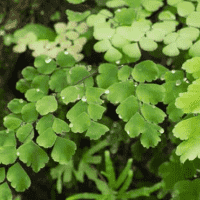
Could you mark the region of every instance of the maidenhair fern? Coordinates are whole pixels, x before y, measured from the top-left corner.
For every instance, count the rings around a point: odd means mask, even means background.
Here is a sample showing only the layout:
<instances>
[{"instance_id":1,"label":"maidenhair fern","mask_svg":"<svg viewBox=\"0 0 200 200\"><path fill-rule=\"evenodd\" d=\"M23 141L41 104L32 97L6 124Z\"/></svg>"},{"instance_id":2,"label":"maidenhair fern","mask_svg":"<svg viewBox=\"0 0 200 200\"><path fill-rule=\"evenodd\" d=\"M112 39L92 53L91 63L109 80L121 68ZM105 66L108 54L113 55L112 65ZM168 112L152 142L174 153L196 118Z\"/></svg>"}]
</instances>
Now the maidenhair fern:
<instances>
[{"instance_id":1,"label":"maidenhair fern","mask_svg":"<svg viewBox=\"0 0 200 200\"><path fill-rule=\"evenodd\" d=\"M79 194L66 194L66 200L81 199L113 200L146 198L150 197L155 198L154 192L158 191L156 199L163 199L168 193L172 195L172 199L199 199L199 173L199 163L200 153L199 149L200 137L199 132L200 114L200 52L199 48L200 6L199 1L169 0L106 0L101 2L96 0L97 5L104 5L97 9L78 12L67 9L68 22L58 22L54 24L55 31L40 24L29 24L9 35L4 35L4 44L8 46L14 43L13 51L19 53L25 52L28 46L35 58L32 66L26 66L22 71L22 77L16 84L16 89L24 94L24 99L13 98L7 105L10 113L3 118L3 125L5 129L0 131L0 200L12 200L12 194L10 186L18 192L23 192L31 186L31 179L23 166L30 167L36 173L46 166L50 159L59 164L51 169L51 177L56 180L56 186L58 193L62 193L64 187L72 188L78 182L85 183L84 175L94 184L99 193L84 192ZM95 67L85 62L80 62L84 59L83 48L89 42L93 43L93 51L102 55L104 60ZM143 170L143 161L146 168L160 179L149 183ZM118 121L113 121L107 116L108 104L114 105ZM91 146L82 150L79 144L83 137L91 140ZM67 0L68 3L77 5L88 1L82 0ZM118 155L119 150L126 153L126 163L122 163L125 159ZM146 160L145 152L156 153L152 158ZM121 166L117 169L117 162L121 162ZM152 15L159 21L153 22ZM138 161L142 162L137 168ZM99 165L105 162L105 166Z\"/></svg>"}]
</instances>

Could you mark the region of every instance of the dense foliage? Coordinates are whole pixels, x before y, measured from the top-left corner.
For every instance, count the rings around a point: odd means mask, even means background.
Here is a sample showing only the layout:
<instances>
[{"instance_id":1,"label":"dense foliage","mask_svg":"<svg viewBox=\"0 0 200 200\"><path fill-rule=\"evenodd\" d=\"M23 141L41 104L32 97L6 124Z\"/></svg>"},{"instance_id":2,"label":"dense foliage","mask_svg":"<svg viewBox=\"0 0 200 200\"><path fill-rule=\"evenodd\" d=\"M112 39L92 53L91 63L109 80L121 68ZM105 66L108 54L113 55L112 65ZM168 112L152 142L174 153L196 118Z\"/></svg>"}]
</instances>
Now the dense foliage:
<instances>
[{"instance_id":1,"label":"dense foliage","mask_svg":"<svg viewBox=\"0 0 200 200\"><path fill-rule=\"evenodd\" d=\"M52 160L58 165L50 170L51 177L56 180L57 193L62 193L64 186L72 190L79 182L84 183L86 178L95 184L95 192L86 192L65 194L66 200L81 199L111 200L144 199L199 199L200 193L199 187L200 183L199 175L200 165L200 136L199 131L200 115L200 69L200 4L198 0L103 0L95 0L97 8L82 12L82 13L67 9L68 22L58 22L54 24L54 30L41 24L33 23L27 25L11 34L4 34L4 45L8 46L13 45L13 51L17 53L25 52L27 48L32 51L34 62L31 66L27 66L21 71L22 77L16 84L16 89L24 94L24 99L14 98L7 105L10 113L3 117L3 123L4 129L0 131L0 200L12 200L11 188L18 192L23 192L31 186L31 178L23 166L30 167L36 174ZM94 66L84 61L87 51L84 47L92 41L94 42L93 49L102 59L101 63ZM114 106L116 115L119 120L114 120L108 116L110 105ZM90 145L82 149L80 143L84 138L91 140ZM88 2L85 0L66 0L72 4L78 5ZM148 175L139 166L145 165L144 169L148 171ZM59 19L59 11L52 18ZM149 180L150 173L155 180Z\"/></svg>"}]
</instances>

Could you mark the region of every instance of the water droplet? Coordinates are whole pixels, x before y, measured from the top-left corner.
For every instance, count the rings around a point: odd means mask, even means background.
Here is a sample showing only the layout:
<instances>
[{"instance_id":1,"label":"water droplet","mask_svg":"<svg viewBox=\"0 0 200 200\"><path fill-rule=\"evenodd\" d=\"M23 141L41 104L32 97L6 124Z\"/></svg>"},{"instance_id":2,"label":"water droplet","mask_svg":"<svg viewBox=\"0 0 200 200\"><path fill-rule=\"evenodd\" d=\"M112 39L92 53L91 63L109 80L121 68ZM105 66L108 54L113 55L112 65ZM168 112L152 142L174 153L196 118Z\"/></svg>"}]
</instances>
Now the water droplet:
<instances>
[{"instance_id":1,"label":"water droplet","mask_svg":"<svg viewBox=\"0 0 200 200\"><path fill-rule=\"evenodd\" d=\"M37 92L41 91L39 90L41 89L36 89Z\"/></svg>"},{"instance_id":2,"label":"water droplet","mask_svg":"<svg viewBox=\"0 0 200 200\"><path fill-rule=\"evenodd\" d=\"M181 83L181 81L179 80L176 81L176 86L179 86Z\"/></svg>"},{"instance_id":3,"label":"water droplet","mask_svg":"<svg viewBox=\"0 0 200 200\"><path fill-rule=\"evenodd\" d=\"M115 62L117 63L115 64L120 64L120 60L119 60Z\"/></svg>"},{"instance_id":4,"label":"water droplet","mask_svg":"<svg viewBox=\"0 0 200 200\"><path fill-rule=\"evenodd\" d=\"M46 59L45 60L46 63L49 63L53 60L49 57Z\"/></svg>"},{"instance_id":5,"label":"water droplet","mask_svg":"<svg viewBox=\"0 0 200 200\"><path fill-rule=\"evenodd\" d=\"M80 96L79 93L77 99L80 99Z\"/></svg>"},{"instance_id":6,"label":"water droplet","mask_svg":"<svg viewBox=\"0 0 200 200\"><path fill-rule=\"evenodd\" d=\"M160 79L163 80L165 80L165 75L162 75Z\"/></svg>"},{"instance_id":7,"label":"water droplet","mask_svg":"<svg viewBox=\"0 0 200 200\"><path fill-rule=\"evenodd\" d=\"M65 99L65 97L62 97L60 98Z\"/></svg>"},{"instance_id":8,"label":"water droplet","mask_svg":"<svg viewBox=\"0 0 200 200\"><path fill-rule=\"evenodd\" d=\"M72 122L71 124L70 122L69 127L72 128L73 126Z\"/></svg>"},{"instance_id":9,"label":"water droplet","mask_svg":"<svg viewBox=\"0 0 200 200\"><path fill-rule=\"evenodd\" d=\"M118 9L117 12L121 12L121 9Z\"/></svg>"},{"instance_id":10,"label":"water droplet","mask_svg":"<svg viewBox=\"0 0 200 200\"><path fill-rule=\"evenodd\" d=\"M123 116L119 115L119 118L122 119L122 117Z\"/></svg>"},{"instance_id":11,"label":"water droplet","mask_svg":"<svg viewBox=\"0 0 200 200\"><path fill-rule=\"evenodd\" d=\"M160 131L160 133L164 133L164 129L160 129L159 133Z\"/></svg>"},{"instance_id":12,"label":"water droplet","mask_svg":"<svg viewBox=\"0 0 200 200\"><path fill-rule=\"evenodd\" d=\"M64 53L65 54L67 54L65 55L69 54L66 50Z\"/></svg>"},{"instance_id":13,"label":"water droplet","mask_svg":"<svg viewBox=\"0 0 200 200\"><path fill-rule=\"evenodd\" d=\"M138 83L135 82L134 85L136 88L138 85Z\"/></svg>"},{"instance_id":14,"label":"water droplet","mask_svg":"<svg viewBox=\"0 0 200 200\"><path fill-rule=\"evenodd\" d=\"M105 92L106 94L110 94L108 93L111 91L107 90Z\"/></svg>"},{"instance_id":15,"label":"water droplet","mask_svg":"<svg viewBox=\"0 0 200 200\"><path fill-rule=\"evenodd\" d=\"M177 71L173 70L170 72L174 74L174 73Z\"/></svg>"},{"instance_id":16,"label":"water droplet","mask_svg":"<svg viewBox=\"0 0 200 200\"><path fill-rule=\"evenodd\" d=\"M127 131L127 134L130 134L130 131Z\"/></svg>"},{"instance_id":17,"label":"water droplet","mask_svg":"<svg viewBox=\"0 0 200 200\"><path fill-rule=\"evenodd\" d=\"M19 152L16 153L18 157L20 154Z\"/></svg>"},{"instance_id":18,"label":"water droplet","mask_svg":"<svg viewBox=\"0 0 200 200\"><path fill-rule=\"evenodd\" d=\"M86 102L87 100L85 96L84 98L83 96L82 101Z\"/></svg>"},{"instance_id":19,"label":"water droplet","mask_svg":"<svg viewBox=\"0 0 200 200\"><path fill-rule=\"evenodd\" d=\"M23 99L20 99L19 102L22 103L24 102Z\"/></svg>"},{"instance_id":20,"label":"water droplet","mask_svg":"<svg viewBox=\"0 0 200 200\"><path fill-rule=\"evenodd\" d=\"M156 106L154 105L152 105L152 108L156 108Z\"/></svg>"}]
</instances>

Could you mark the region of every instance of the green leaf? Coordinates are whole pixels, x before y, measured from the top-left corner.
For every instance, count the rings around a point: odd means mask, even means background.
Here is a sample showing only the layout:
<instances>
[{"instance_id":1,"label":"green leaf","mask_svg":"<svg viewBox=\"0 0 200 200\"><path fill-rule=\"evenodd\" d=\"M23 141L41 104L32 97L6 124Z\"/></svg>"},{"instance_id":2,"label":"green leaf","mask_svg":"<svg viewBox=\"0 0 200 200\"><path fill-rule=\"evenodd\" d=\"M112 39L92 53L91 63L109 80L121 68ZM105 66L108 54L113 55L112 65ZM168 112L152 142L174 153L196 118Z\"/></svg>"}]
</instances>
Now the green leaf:
<instances>
[{"instance_id":1,"label":"green leaf","mask_svg":"<svg viewBox=\"0 0 200 200\"><path fill-rule=\"evenodd\" d=\"M165 94L165 89L162 85L154 84L139 84L136 89L136 94L139 100L145 103L149 104L149 103L153 104L157 104L158 102L162 102L164 98Z\"/></svg>"},{"instance_id":2,"label":"green leaf","mask_svg":"<svg viewBox=\"0 0 200 200\"><path fill-rule=\"evenodd\" d=\"M34 79L39 73L38 72L35 68L31 66L28 66L24 68L21 73L22 73L23 77L28 81L30 81Z\"/></svg>"},{"instance_id":3,"label":"green leaf","mask_svg":"<svg viewBox=\"0 0 200 200\"><path fill-rule=\"evenodd\" d=\"M28 103L24 106L23 107L21 111L22 117L24 121L28 123L29 122L31 123L36 121L38 118L38 111L37 113L35 103Z\"/></svg>"},{"instance_id":4,"label":"green leaf","mask_svg":"<svg viewBox=\"0 0 200 200\"><path fill-rule=\"evenodd\" d=\"M131 81L125 81L127 82L123 82L115 83L108 88L109 92L107 96L107 98L110 102L114 104L117 103L124 101L125 99L131 95L134 95L135 91L135 87L132 83Z\"/></svg>"},{"instance_id":5,"label":"green leaf","mask_svg":"<svg viewBox=\"0 0 200 200\"><path fill-rule=\"evenodd\" d=\"M77 133L77 132L82 133L88 129L91 123L90 117L89 116L86 112L82 112L80 115L76 116L76 118L72 121L70 126L72 131L72 132Z\"/></svg>"},{"instance_id":6,"label":"green leaf","mask_svg":"<svg viewBox=\"0 0 200 200\"><path fill-rule=\"evenodd\" d=\"M160 142L161 141L160 136L162 132L163 134L163 129L159 126L155 124L150 124L152 123L145 122L145 126L144 130L140 139L142 145L146 148L153 147L157 146L158 142Z\"/></svg>"},{"instance_id":7,"label":"green leaf","mask_svg":"<svg viewBox=\"0 0 200 200\"><path fill-rule=\"evenodd\" d=\"M16 149L16 141L15 137L14 132L0 131L0 163L4 164L5 165L11 164L15 162L17 158Z\"/></svg>"},{"instance_id":8,"label":"green leaf","mask_svg":"<svg viewBox=\"0 0 200 200\"><path fill-rule=\"evenodd\" d=\"M115 64L105 63L100 65L98 70L99 70L100 75L98 75L96 79L98 87L106 89L111 85L116 82L118 82L118 75L117 77L118 71L117 66Z\"/></svg>"},{"instance_id":9,"label":"green leaf","mask_svg":"<svg viewBox=\"0 0 200 200\"><path fill-rule=\"evenodd\" d=\"M135 66L133 69L131 74L136 81L141 82L146 82L144 81L152 82L152 81L157 79L158 77L158 73L159 71L156 64L152 61L150 60L146 60L144 61L143 61L136 65Z\"/></svg>"},{"instance_id":10,"label":"green leaf","mask_svg":"<svg viewBox=\"0 0 200 200\"><path fill-rule=\"evenodd\" d=\"M89 104L93 103L96 104L102 104L102 99L101 101L100 97L105 91L105 90L100 88L94 87L87 87L86 89L86 93L85 93L88 105Z\"/></svg>"},{"instance_id":11,"label":"green leaf","mask_svg":"<svg viewBox=\"0 0 200 200\"><path fill-rule=\"evenodd\" d=\"M67 76L68 82L72 85L78 84L76 83L80 81L89 75L91 74L89 73L84 65L80 65L82 66L76 66L70 69L70 70ZM89 86L93 86L94 82L92 77L88 77L90 78L86 78L83 82L87 87Z\"/></svg>"},{"instance_id":12,"label":"green leaf","mask_svg":"<svg viewBox=\"0 0 200 200\"><path fill-rule=\"evenodd\" d=\"M69 3L74 4L80 4L86 1L84 0L67 0Z\"/></svg>"},{"instance_id":13,"label":"green leaf","mask_svg":"<svg viewBox=\"0 0 200 200\"><path fill-rule=\"evenodd\" d=\"M101 136L105 134L105 132L109 131L109 128L106 126L102 124L95 122L91 121L91 123L87 131L85 136L87 136L91 139L89 140L98 140Z\"/></svg>"},{"instance_id":14,"label":"green leaf","mask_svg":"<svg viewBox=\"0 0 200 200\"><path fill-rule=\"evenodd\" d=\"M130 42L130 41L123 37L121 34L115 33L111 39L111 42L114 47L118 48L122 48L124 46L131 43Z\"/></svg>"},{"instance_id":15,"label":"green leaf","mask_svg":"<svg viewBox=\"0 0 200 200\"><path fill-rule=\"evenodd\" d=\"M140 6L142 2L142 0L124 0L124 2L126 2L129 7L131 7L136 8Z\"/></svg>"},{"instance_id":16,"label":"green leaf","mask_svg":"<svg viewBox=\"0 0 200 200\"><path fill-rule=\"evenodd\" d=\"M6 182L0 185L0 199L5 200L12 200L12 192L7 183Z\"/></svg>"},{"instance_id":17,"label":"green leaf","mask_svg":"<svg viewBox=\"0 0 200 200\"><path fill-rule=\"evenodd\" d=\"M183 63L182 68L182 69L186 70L187 73L191 73L194 74L200 71L199 65L200 63L200 57L193 57L195 58L188 59Z\"/></svg>"},{"instance_id":18,"label":"green leaf","mask_svg":"<svg viewBox=\"0 0 200 200\"><path fill-rule=\"evenodd\" d=\"M13 114L10 114L6 116L3 118L3 125L7 128L13 130L17 128L21 125L22 121L20 118Z\"/></svg>"},{"instance_id":19,"label":"green leaf","mask_svg":"<svg viewBox=\"0 0 200 200\"><path fill-rule=\"evenodd\" d=\"M60 133L60 134L64 132L69 132L70 130L69 125L64 121L58 118L54 118L53 124L52 127L53 131L57 132L55 133Z\"/></svg>"},{"instance_id":20,"label":"green leaf","mask_svg":"<svg viewBox=\"0 0 200 200\"><path fill-rule=\"evenodd\" d=\"M115 17L114 19L118 21L120 24L120 25L124 26L128 25L126 26L130 26L135 18L136 18L136 13L134 9L135 8L121 8L123 9L119 9L115 11Z\"/></svg>"},{"instance_id":21,"label":"green leaf","mask_svg":"<svg viewBox=\"0 0 200 200\"><path fill-rule=\"evenodd\" d=\"M121 52L116 49L117 48L110 47L112 48L108 49L109 50L105 53L104 58L106 61L111 62L115 62L121 59L122 58L122 54L120 53Z\"/></svg>"},{"instance_id":22,"label":"green leaf","mask_svg":"<svg viewBox=\"0 0 200 200\"><path fill-rule=\"evenodd\" d=\"M184 93L180 93L178 98L177 98L175 103L176 107L177 107L183 110L185 114L186 113L199 113L200 111L199 100L200 102L199 97L200 79L195 80L192 84L188 86L188 91Z\"/></svg>"},{"instance_id":23,"label":"green leaf","mask_svg":"<svg viewBox=\"0 0 200 200\"><path fill-rule=\"evenodd\" d=\"M68 10L66 10L66 14L67 16L69 21L74 21L79 22L84 20L92 13L88 10L86 11L82 13L83 12L75 12L71 10L66 9ZM84 1L80 0L81 3Z\"/></svg>"},{"instance_id":24,"label":"green leaf","mask_svg":"<svg viewBox=\"0 0 200 200\"><path fill-rule=\"evenodd\" d=\"M200 40L199 40L196 42L190 47L189 52L190 57L200 57Z\"/></svg>"},{"instance_id":25,"label":"green leaf","mask_svg":"<svg viewBox=\"0 0 200 200\"><path fill-rule=\"evenodd\" d=\"M11 112L15 113L16 114L22 113L21 112L22 108L25 104L26 105L27 102L22 99L20 99L14 98L14 99L10 101L7 105L7 106Z\"/></svg>"},{"instance_id":26,"label":"green leaf","mask_svg":"<svg viewBox=\"0 0 200 200\"><path fill-rule=\"evenodd\" d=\"M130 170L129 169L127 178L123 185L118 192L120 194L124 194L129 187L132 181L133 175L133 170Z\"/></svg>"},{"instance_id":27,"label":"green leaf","mask_svg":"<svg viewBox=\"0 0 200 200\"><path fill-rule=\"evenodd\" d=\"M74 102L82 98L85 92L83 87L79 86L69 86L65 88L61 91L61 93L60 94L63 102L66 104L71 103L69 102Z\"/></svg>"},{"instance_id":28,"label":"green leaf","mask_svg":"<svg viewBox=\"0 0 200 200\"><path fill-rule=\"evenodd\" d=\"M125 126L125 130L131 138L133 138L137 137L140 133L144 132L145 128L145 122L142 116L137 112L136 112L126 124ZM134 125L137 124L137 126Z\"/></svg>"},{"instance_id":29,"label":"green leaf","mask_svg":"<svg viewBox=\"0 0 200 200\"><path fill-rule=\"evenodd\" d=\"M166 115L162 110L157 107L150 105L144 103L141 108L141 112L145 119L151 122L156 123L156 124L161 123L163 122L165 117L166 117Z\"/></svg>"},{"instance_id":30,"label":"green leaf","mask_svg":"<svg viewBox=\"0 0 200 200\"><path fill-rule=\"evenodd\" d=\"M119 116L121 118L126 122L129 121L132 116L138 111L139 107L138 101L136 97L133 95L130 96L123 101L122 100L121 104L117 107L116 112Z\"/></svg>"},{"instance_id":31,"label":"green leaf","mask_svg":"<svg viewBox=\"0 0 200 200\"><path fill-rule=\"evenodd\" d=\"M109 7L113 8L118 7L124 7L122 6L127 5L125 1L121 0L112 0L107 2L106 1L106 6Z\"/></svg>"},{"instance_id":32,"label":"green leaf","mask_svg":"<svg viewBox=\"0 0 200 200\"><path fill-rule=\"evenodd\" d=\"M93 47L96 52L98 52L98 53L107 51L112 48L112 46L109 40L108 39L104 39L104 40L99 41L96 43L95 43L94 47Z\"/></svg>"},{"instance_id":33,"label":"green leaf","mask_svg":"<svg viewBox=\"0 0 200 200\"><path fill-rule=\"evenodd\" d=\"M87 103L82 101L79 101L68 111L66 116L70 121L72 123L77 119L75 118L81 114L81 113L86 112L87 112L88 105Z\"/></svg>"},{"instance_id":34,"label":"green leaf","mask_svg":"<svg viewBox=\"0 0 200 200\"><path fill-rule=\"evenodd\" d=\"M62 67L70 67L74 66L74 65L76 62L75 58L70 54L68 52L64 52L62 51L58 53L56 59L57 64L61 66Z\"/></svg>"},{"instance_id":35,"label":"green leaf","mask_svg":"<svg viewBox=\"0 0 200 200\"><path fill-rule=\"evenodd\" d=\"M132 44L128 44L124 46L123 45L122 51L128 56L132 58L140 58L141 56L141 52L137 43L130 43Z\"/></svg>"},{"instance_id":36,"label":"green leaf","mask_svg":"<svg viewBox=\"0 0 200 200\"><path fill-rule=\"evenodd\" d=\"M179 51L177 47L176 42L175 42L173 43L172 43L163 48L162 52L166 55L171 57L179 55L180 52Z\"/></svg>"},{"instance_id":37,"label":"green leaf","mask_svg":"<svg viewBox=\"0 0 200 200\"><path fill-rule=\"evenodd\" d=\"M103 112L105 112L106 108L97 104L90 103L88 106L87 111L89 115L89 116L92 120L96 121L102 118Z\"/></svg>"},{"instance_id":38,"label":"green leaf","mask_svg":"<svg viewBox=\"0 0 200 200\"><path fill-rule=\"evenodd\" d=\"M37 137L36 142L41 146L45 148L49 148L53 146L55 142L57 137L55 133L51 127L47 129ZM48 141L47 139L48 137Z\"/></svg>"},{"instance_id":39,"label":"green leaf","mask_svg":"<svg viewBox=\"0 0 200 200\"><path fill-rule=\"evenodd\" d=\"M54 96L50 95L51 96L46 96L36 102L36 109L39 113L41 115L45 115L51 112L53 112L57 110L58 106L57 100L56 100Z\"/></svg>"},{"instance_id":40,"label":"green leaf","mask_svg":"<svg viewBox=\"0 0 200 200\"><path fill-rule=\"evenodd\" d=\"M31 82L24 79L20 79L16 84L16 89L22 93L24 93L29 89L31 88Z\"/></svg>"},{"instance_id":41,"label":"green leaf","mask_svg":"<svg viewBox=\"0 0 200 200\"><path fill-rule=\"evenodd\" d=\"M41 91L39 90L41 89L37 89L33 88L34 89L30 89L26 91L25 96L27 100L31 102L35 102L42 98L42 97L46 95Z\"/></svg>"},{"instance_id":42,"label":"green leaf","mask_svg":"<svg viewBox=\"0 0 200 200\"><path fill-rule=\"evenodd\" d=\"M195 11L191 13L190 14L187 18L186 20L186 24L189 26L200 28L200 20L199 22L200 18L200 12L197 12Z\"/></svg>"},{"instance_id":43,"label":"green leaf","mask_svg":"<svg viewBox=\"0 0 200 200\"><path fill-rule=\"evenodd\" d=\"M111 27L110 23L104 22L106 23L100 23L95 25L94 27L94 31L93 35L96 40L110 39L115 33L115 29L111 28L110 25Z\"/></svg>"},{"instance_id":44,"label":"green leaf","mask_svg":"<svg viewBox=\"0 0 200 200\"><path fill-rule=\"evenodd\" d=\"M12 166L8 169L7 176L8 181L12 182L11 183L11 186L18 192L22 192L29 188L31 184L31 181L29 177L25 171L18 162Z\"/></svg>"},{"instance_id":45,"label":"green leaf","mask_svg":"<svg viewBox=\"0 0 200 200\"><path fill-rule=\"evenodd\" d=\"M25 143L19 147L17 151L19 156L19 158L22 162L26 163L29 168L30 165L34 172L39 172L41 168L45 167L45 165L49 160L49 158L45 151L41 148L35 143L32 140L26 143Z\"/></svg>"},{"instance_id":46,"label":"green leaf","mask_svg":"<svg viewBox=\"0 0 200 200\"><path fill-rule=\"evenodd\" d=\"M67 79L67 75L66 77L67 72L66 71L62 69L57 69L59 70L55 70L51 76L49 81L49 85L50 89L55 91L56 92L61 92L61 90L68 86Z\"/></svg>"},{"instance_id":47,"label":"green leaf","mask_svg":"<svg viewBox=\"0 0 200 200\"><path fill-rule=\"evenodd\" d=\"M55 118L52 114L48 114L46 115L39 119L39 120L36 125L36 130L37 130L39 134L43 133L45 130L51 127L52 127L53 121L54 123L54 118Z\"/></svg>"},{"instance_id":48,"label":"green leaf","mask_svg":"<svg viewBox=\"0 0 200 200\"><path fill-rule=\"evenodd\" d=\"M158 19L161 20L165 21L166 20L175 20L176 18L174 14L168 10L164 11L163 11L158 15Z\"/></svg>"},{"instance_id":49,"label":"green leaf","mask_svg":"<svg viewBox=\"0 0 200 200\"><path fill-rule=\"evenodd\" d=\"M177 5L177 13L182 17L186 17L191 14L191 13L195 11L195 7L193 3L186 1L182 1L181 3L180 1Z\"/></svg>"},{"instance_id":50,"label":"green leaf","mask_svg":"<svg viewBox=\"0 0 200 200\"><path fill-rule=\"evenodd\" d=\"M22 126L17 130L16 135L19 140L19 141L24 143L27 138L32 139L34 136L34 129L31 123L28 123Z\"/></svg>"},{"instance_id":51,"label":"green leaf","mask_svg":"<svg viewBox=\"0 0 200 200\"><path fill-rule=\"evenodd\" d=\"M37 69L38 72L42 74L50 74L55 70L57 66L56 67L56 62L46 55L41 55L39 56L38 56L35 58L34 65Z\"/></svg>"},{"instance_id":52,"label":"green leaf","mask_svg":"<svg viewBox=\"0 0 200 200\"><path fill-rule=\"evenodd\" d=\"M127 80L130 76L131 74L132 68L127 65L125 65L120 69L118 71L118 79L121 81L127 81Z\"/></svg>"},{"instance_id":53,"label":"green leaf","mask_svg":"<svg viewBox=\"0 0 200 200\"><path fill-rule=\"evenodd\" d=\"M192 41L194 41L198 38L199 34L199 29L192 27L186 27L184 28L183 28L179 30L178 31L179 35L183 38L188 39Z\"/></svg>"},{"instance_id":54,"label":"green leaf","mask_svg":"<svg viewBox=\"0 0 200 200\"><path fill-rule=\"evenodd\" d=\"M52 159L62 165L63 164L68 164L68 163L71 159L71 158L75 153L76 148L77 148L75 143L73 141L59 137L57 137L56 141L51 154Z\"/></svg>"},{"instance_id":55,"label":"green leaf","mask_svg":"<svg viewBox=\"0 0 200 200\"><path fill-rule=\"evenodd\" d=\"M131 27L129 26L121 26L116 28L116 34L118 34L122 36L124 38L130 41L136 41L134 42L138 41L144 36L145 32L149 30L150 28L150 27L147 23L141 22L134 22Z\"/></svg>"},{"instance_id":56,"label":"green leaf","mask_svg":"<svg viewBox=\"0 0 200 200\"><path fill-rule=\"evenodd\" d=\"M43 93L47 95L49 91L49 76L45 75L39 75L37 76L33 79L33 80L31 84L31 87L34 88L38 89L43 92Z\"/></svg>"},{"instance_id":57,"label":"green leaf","mask_svg":"<svg viewBox=\"0 0 200 200\"><path fill-rule=\"evenodd\" d=\"M177 40L176 41L176 45L179 49L184 50L185 50L189 49L192 45L193 44L191 40L189 39L184 38L186 37L179 36Z\"/></svg>"},{"instance_id":58,"label":"green leaf","mask_svg":"<svg viewBox=\"0 0 200 200\"><path fill-rule=\"evenodd\" d=\"M0 182L2 183L5 179L5 174L6 176L5 172L5 168L3 167L2 167L0 169ZM1 193L1 192L0 191L0 193Z\"/></svg>"},{"instance_id":59,"label":"green leaf","mask_svg":"<svg viewBox=\"0 0 200 200\"><path fill-rule=\"evenodd\" d=\"M158 46L156 42L153 42L155 41L146 37L143 37L139 42L141 48L146 51L152 51L156 50Z\"/></svg>"},{"instance_id":60,"label":"green leaf","mask_svg":"<svg viewBox=\"0 0 200 200\"><path fill-rule=\"evenodd\" d=\"M162 2L158 0L145 0L141 2L143 3L142 4L144 8L148 11L153 12L157 11L159 8L163 6L163 2Z\"/></svg>"}]
</instances>

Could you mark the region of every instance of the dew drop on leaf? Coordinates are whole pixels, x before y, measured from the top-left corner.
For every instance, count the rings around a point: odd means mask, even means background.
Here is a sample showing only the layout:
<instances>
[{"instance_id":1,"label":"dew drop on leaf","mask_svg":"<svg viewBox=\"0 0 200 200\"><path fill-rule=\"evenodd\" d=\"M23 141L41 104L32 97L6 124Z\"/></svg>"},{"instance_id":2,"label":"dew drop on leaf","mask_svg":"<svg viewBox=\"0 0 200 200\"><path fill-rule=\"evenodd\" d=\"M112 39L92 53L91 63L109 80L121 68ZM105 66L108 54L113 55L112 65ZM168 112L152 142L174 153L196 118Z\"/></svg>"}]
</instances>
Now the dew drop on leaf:
<instances>
[{"instance_id":1,"label":"dew drop on leaf","mask_svg":"<svg viewBox=\"0 0 200 200\"><path fill-rule=\"evenodd\" d=\"M130 131L127 131L127 134L130 134Z\"/></svg>"},{"instance_id":2,"label":"dew drop on leaf","mask_svg":"<svg viewBox=\"0 0 200 200\"><path fill-rule=\"evenodd\" d=\"M20 154L19 152L16 153L18 157Z\"/></svg>"},{"instance_id":3,"label":"dew drop on leaf","mask_svg":"<svg viewBox=\"0 0 200 200\"><path fill-rule=\"evenodd\" d=\"M67 54L65 55L69 54L66 50L64 53L65 54Z\"/></svg>"},{"instance_id":4,"label":"dew drop on leaf","mask_svg":"<svg viewBox=\"0 0 200 200\"><path fill-rule=\"evenodd\" d=\"M179 80L176 81L176 86L179 86L181 83L181 81Z\"/></svg>"},{"instance_id":5,"label":"dew drop on leaf","mask_svg":"<svg viewBox=\"0 0 200 200\"><path fill-rule=\"evenodd\" d=\"M24 102L23 99L20 99L19 102L22 103Z\"/></svg>"},{"instance_id":6,"label":"dew drop on leaf","mask_svg":"<svg viewBox=\"0 0 200 200\"><path fill-rule=\"evenodd\" d=\"M105 92L106 94L110 94L108 93L111 91L107 90Z\"/></svg>"},{"instance_id":7,"label":"dew drop on leaf","mask_svg":"<svg viewBox=\"0 0 200 200\"><path fill-rule=\"evenodd\" d=\"M83 96L82 101L86 102L88 100L84 97Z\"/></svg>"},{"instance_id":8,"label":"dew drop on leaf","mask_svg":"<svg viewBox=\"0 0 200 200\"><path fill-rule=\"evenodd\" d=\"M135 87L138 86L138 83L135 83L134 85Z\"/></svg>"},{"instance_id":9,"label":"dew drop on leaf","mask_svg":"<svg viewBox=\"0 0 200 200\"><path fill-rule=\"evenodd\" d=\"M46 63L49 63L53 60L49 57L46 59L45 60Z\"/></svg>"},{"instance_id":10,"label":"dew drop on leaf","mask_svg":"<svg viewBox=\"0 0 200 200\"><path fill-rule=\"evenodd\" d=\"M37 92L41 91L39 90L41 89L36 89Z\"/></svg>"},{"instance_id":11,"label":"dew drop on leaf","mask_svg":"<svg viewBox=\"0 0 200 200\"><path fill-rule=\"evenodd\" d=\"M62 97L60 98L65 99L65 97Z\"/></svg>"},{"instance_id":12,"label":"dew drop on leaf","mask_svg":"<svg viewBox=\"0 0 200 200\"><path fill-rule=\"evenodd\" d=\"M160 133L164 133L164 129L160 129L159 133L160 131Z\"/></svg>"},{"instance_id":13,"label":"dew drop on leaf","mask_svg":"<svg viewBox=\"0 0 200 200\"><path fill-rule=\"evenodd\" d=\"M119 115L119 118L122 119L122 117L123 116Z\"/></svg>"},{"instance_id":14,"label":"dew drop on leaf","mask_svg":"<svg viewBox=\"0 0 200 200\"><path fill-rule=\"evenodd\" d=\"M174 74L174 73L177 71L173 70L170 72Z\"/></svg>"},{"instance_id":15,"label":"dew drop on leaf","mask_svg":"<svg viewBox=\"0 0 200 200\"><path fill-rule=\"evenodd\" d=\"M120 60L119 60L115 62L117 63L115 64L120 64Z\"/></svg>"}]
</instances>

